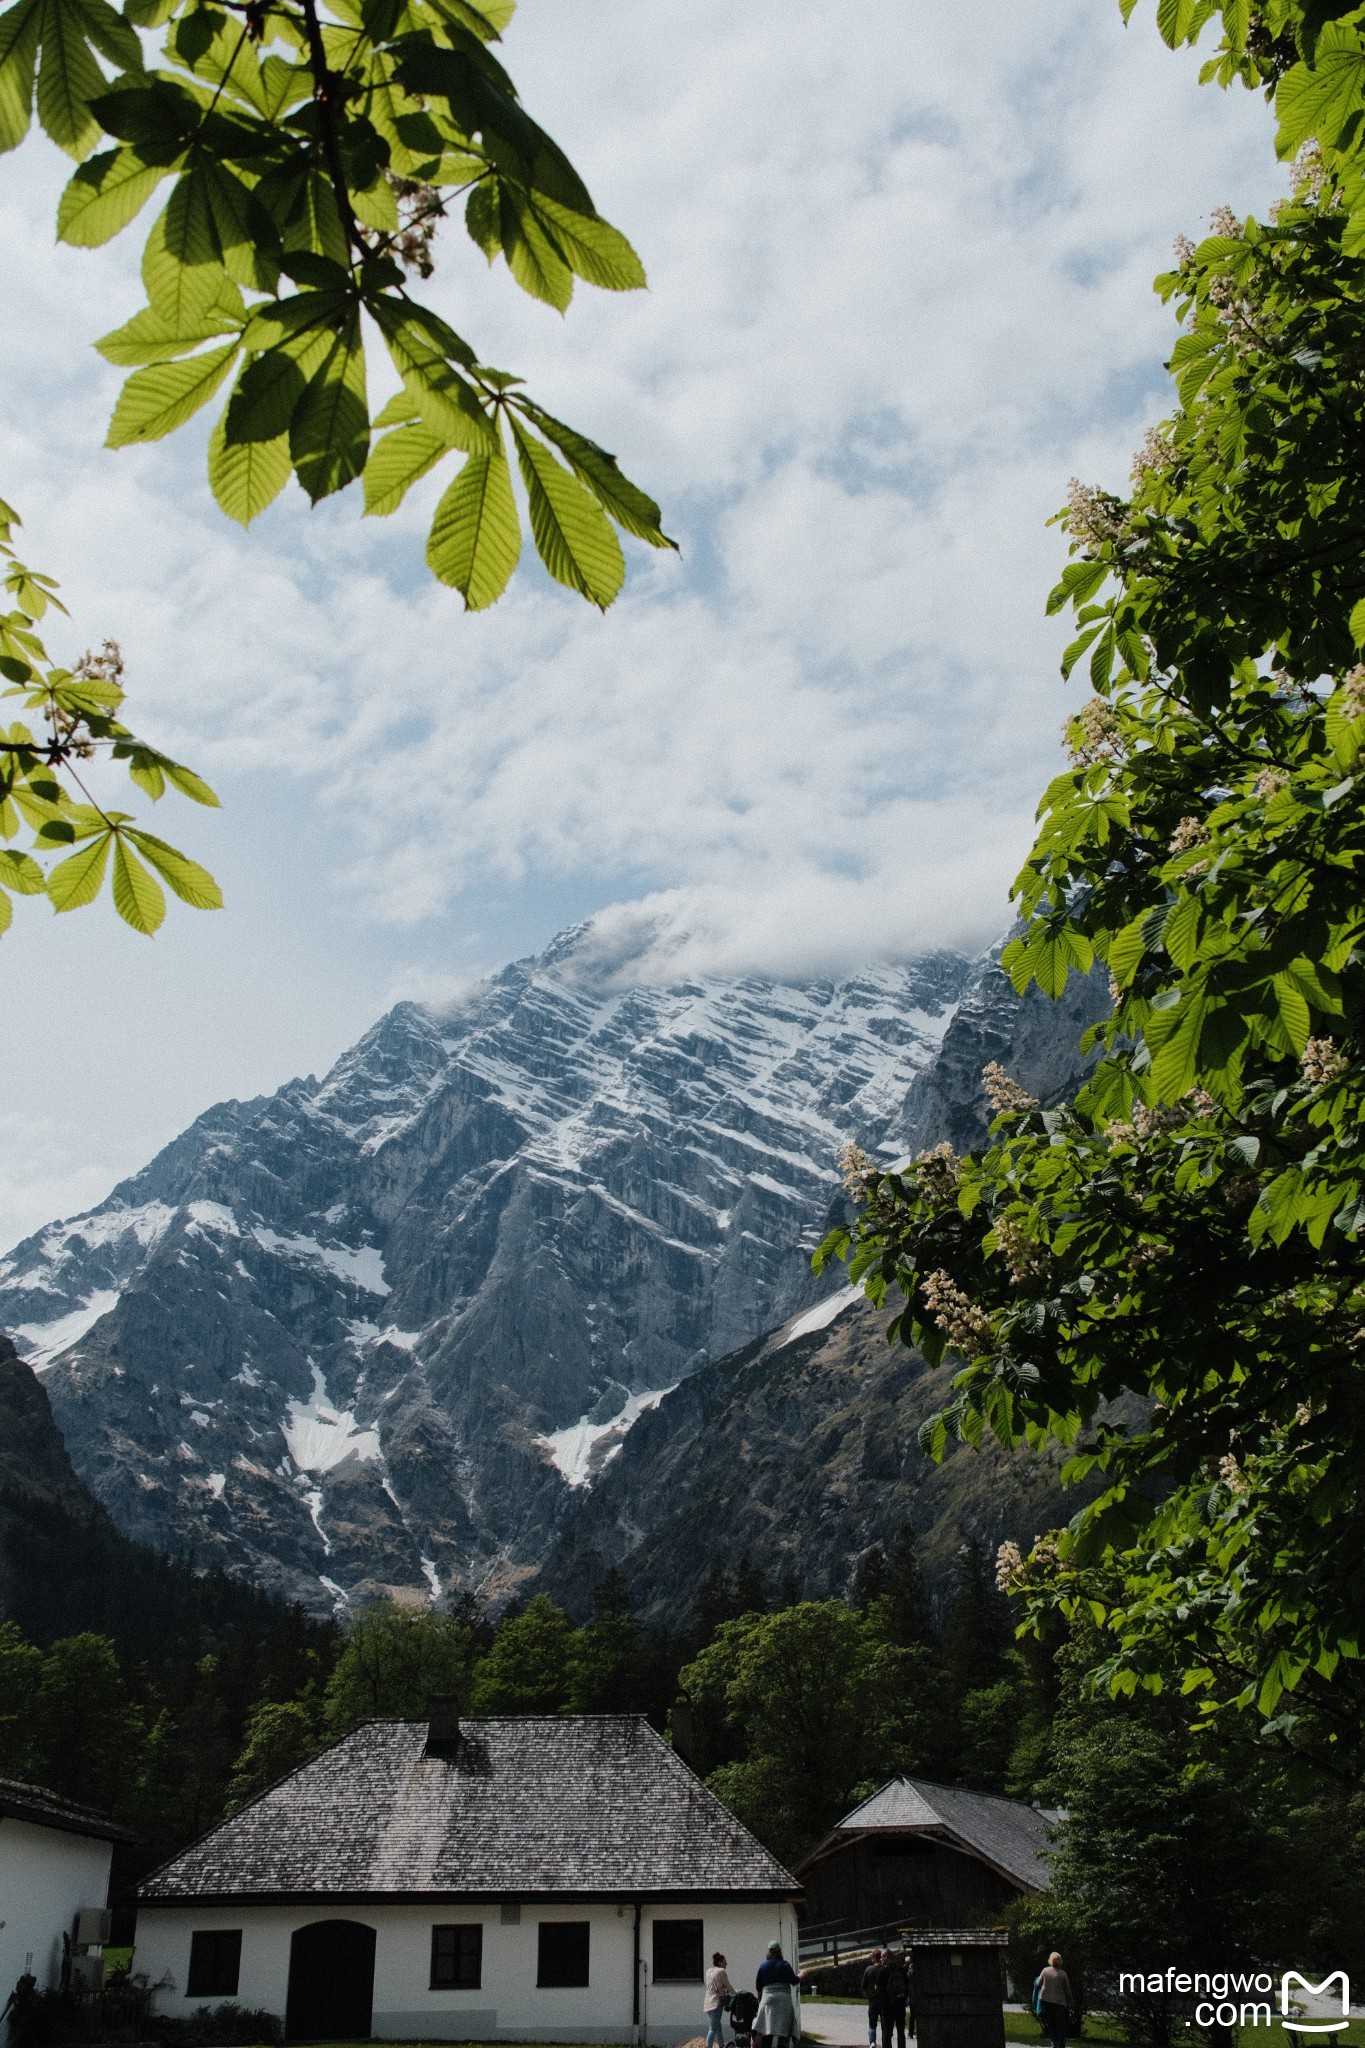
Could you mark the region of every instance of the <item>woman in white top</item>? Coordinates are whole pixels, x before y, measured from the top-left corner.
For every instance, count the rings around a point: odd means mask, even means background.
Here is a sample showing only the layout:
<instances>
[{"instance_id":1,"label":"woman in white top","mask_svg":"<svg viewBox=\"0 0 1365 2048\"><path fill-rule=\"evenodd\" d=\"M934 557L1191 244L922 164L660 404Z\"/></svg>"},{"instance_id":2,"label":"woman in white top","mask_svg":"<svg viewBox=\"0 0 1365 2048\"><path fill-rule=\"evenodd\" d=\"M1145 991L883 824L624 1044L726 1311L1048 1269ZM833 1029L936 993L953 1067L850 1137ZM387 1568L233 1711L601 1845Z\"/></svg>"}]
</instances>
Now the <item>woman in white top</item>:
<instances>
[{"instance_id":1,"label":"woman in white top","mask_svg":"<svg viewBox=\"0 0 1365 2048\"><path fill-rule=\"evenodd\" d=\"M727 2001L733 1994L734 1988L727 1974L726 1957L720 1952L713 1952L712 1967L706 1972L704 2008L707 2022L706 2048L722 2048L724 2013Z\"/></svg>"}]
</instances>

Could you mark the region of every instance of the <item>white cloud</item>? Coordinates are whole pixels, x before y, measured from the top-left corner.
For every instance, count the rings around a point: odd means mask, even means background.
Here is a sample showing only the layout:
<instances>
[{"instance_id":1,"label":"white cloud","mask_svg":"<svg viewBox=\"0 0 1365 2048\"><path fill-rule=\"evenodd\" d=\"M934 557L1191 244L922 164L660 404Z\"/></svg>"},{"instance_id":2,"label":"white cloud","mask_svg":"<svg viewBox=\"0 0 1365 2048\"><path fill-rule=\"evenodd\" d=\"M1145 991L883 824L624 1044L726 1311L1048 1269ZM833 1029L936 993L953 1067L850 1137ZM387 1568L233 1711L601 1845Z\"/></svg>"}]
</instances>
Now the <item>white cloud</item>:
<instances>
[{"instance_id":1,"label":"white cloud","mask_svg":"<svg viewBox=\"0 0 1365 2048\"><path fill-rule=\"evenodd\" d=\"M70 1116L39 1178L28 1207L88 1182L90 1159L134 1166L197 1105L325 1062L393 987L442 989L603 903L638 898L690 935L689 962L792 968L996 931L1068 700L1055 675L1064 630L1041 609L1063 548L1046 524L1072 470L1116 483L1162 395L1170 319L1149 290L1173 238L1222 200L1262 205L1280 180L1260 102L1197 88L1195 62L1169 54L1141 14L1125 33L1109 0L980 0L970 9L874 0L851 15L820 0L575 0L571 9L525 0L506 49L528 103L580 162L601 206L642 248L650 295L580 294L564 323L485 267L454 225L440 244L436 300L486 356L524 373L541 399L605 441L662 500L683 560L632 548L627 595L602 619L532 570L493 614L472 620L425 575L420 547L440 480L429 480L392 522L360 521L350 497L310 514L294 490L244 537L212 507L194 434L142 451L98 449L119 377L80 345L138 304L136 237L94 255L47 245L62 165L34 145L0 163L7 289L0 307L0 489L26 512L33 560L61 576L79 623L71 646L113 631L124 643L140 716L220 782L230 810L209 826L183 810L164 828L223 869L233 913L205 931L147 948L112 932L73 945L64 923L0 959L44 964L51 1022L21 1071ZM92 961L108 992L101 1022L120 1053L93 1074L78 1057Z\"/></svg>"}]
</instances>

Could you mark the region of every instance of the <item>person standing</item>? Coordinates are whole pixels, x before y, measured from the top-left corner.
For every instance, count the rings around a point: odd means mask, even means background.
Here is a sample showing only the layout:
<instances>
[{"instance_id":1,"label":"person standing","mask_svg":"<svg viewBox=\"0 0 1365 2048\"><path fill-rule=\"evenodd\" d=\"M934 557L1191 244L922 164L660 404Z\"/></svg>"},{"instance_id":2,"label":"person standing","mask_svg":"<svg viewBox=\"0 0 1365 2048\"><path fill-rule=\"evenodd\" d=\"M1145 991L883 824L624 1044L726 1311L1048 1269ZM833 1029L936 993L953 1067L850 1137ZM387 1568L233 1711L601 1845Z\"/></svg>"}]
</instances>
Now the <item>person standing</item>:
<instances>
[{"instance_id":1,"label":"person standing","mask_svg":"<svg viewBox=\"0 0 1365 2048\"><path fill-rule=\"evenodd\" d=\"M768 1945L765 1959L756 1973L756 1988L761 2003L754 2024L754 2035L770 2048L773 2042L791 2042L799 2038L794 1992L799 1987L800 1979L790 1964L784 1959L780 1943L772 1940Z\"/></svg>"},{"instance_id":2,"label":"person standing","mask_svg":"<svg viewBox=\"0 0 1365 2048\"><path fill-rule=\"evenodd\" d=\"M894 2048L906 2048L906 2011L909 1995L909 1975L904 1948L896 1944L886 1951L875 1982L876 2000L882 2031L882 2048L893 2048L893 2032L895 2037Z\"/></svg>"},{"instance_id":3,"label":"person standing","mask_svg":"<svg viewBox=\"0 0 1365 2048\"><path fill-rule=\"evenodd\" d=\"M879 1948L873 1948L862 1978L862 1990L867 2003L867 2030L868 2048L876 2048L878 2032L879 2011L876 1990L877 1977L884 1958L884 1951Z\"/></svg>"},{"instance_id":4,"label":"person standing","mask_svg":"<svg viewBox=\"0 0 1365 2048\"><path fill-rule=\"evenodd\" d=\"M705 1977L704 2011L706 2020L706 2048L723 2048L723 2024L725 2009L735 1991L727 1972L727 1960L724 1954L718 1951L713 1953L712 1964Z\"/></svg>"},{"instance_id":5,"label":"person standing","mask_svg":"<svg viewBox=\"0 0 1365 2048\"><path fill-rule=\"evenodd\" d=\"M1035 1982L1034 1991L1034 2008L1054 2048L1066 2048L1068 2023L1074 2003L1071 1987L1059 1952L1053 1951Z\"/></svg>"}]
</instances>

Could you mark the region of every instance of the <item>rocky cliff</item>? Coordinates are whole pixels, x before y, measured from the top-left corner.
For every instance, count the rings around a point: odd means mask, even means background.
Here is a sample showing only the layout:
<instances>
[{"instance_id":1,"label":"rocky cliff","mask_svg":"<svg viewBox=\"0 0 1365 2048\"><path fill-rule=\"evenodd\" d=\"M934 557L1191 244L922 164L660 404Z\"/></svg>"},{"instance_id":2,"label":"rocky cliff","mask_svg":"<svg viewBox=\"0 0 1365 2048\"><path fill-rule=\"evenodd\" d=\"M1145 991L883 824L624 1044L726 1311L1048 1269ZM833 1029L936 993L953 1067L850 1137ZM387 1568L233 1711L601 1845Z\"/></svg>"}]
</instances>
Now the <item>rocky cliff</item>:
<instances>
[{"instance_id":1,"label":"rocky cliff","mask_svg":"<svg viewBox=\"0 0 1365 2048\"><path fill-rule=\"evenodd\" d=\"M127 1533L242 1571L317 1608L382 1591L423 1599L469 1585L495 1601L552 1566L556 1585L597 1543L597 1479L636 1469L636 1447L674 1429L699 1369L741 1350L821 1299L807 1259L840 1198L835 1156L847 1138L887 1158L980 1126L980 1065L997 1056L1048 1095L1075 1084L1077 1025L1096 1011L1089 983L1069 1009L1020 1006L994 963L944 953L835 980L699 980L658 987L586 926L496 976L441 1014L406 1003L385 1016L323 1081L297 1080L266 1099L217 1105L93 1213L49 1226L0 1261L0 1317L42 1379L80 1475Z\"/></svg>"}]
</instances>

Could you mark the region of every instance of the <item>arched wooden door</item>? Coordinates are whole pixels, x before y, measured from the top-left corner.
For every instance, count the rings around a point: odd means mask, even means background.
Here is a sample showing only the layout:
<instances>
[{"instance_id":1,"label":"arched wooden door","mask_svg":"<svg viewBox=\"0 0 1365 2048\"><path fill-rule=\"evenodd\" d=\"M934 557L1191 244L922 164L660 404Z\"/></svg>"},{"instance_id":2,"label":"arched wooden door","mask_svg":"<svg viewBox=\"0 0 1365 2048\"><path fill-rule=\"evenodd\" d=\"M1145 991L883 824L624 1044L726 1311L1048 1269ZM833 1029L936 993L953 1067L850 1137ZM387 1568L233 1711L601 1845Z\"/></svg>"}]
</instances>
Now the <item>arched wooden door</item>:
<instances>
[{"instance_id":1,"label":"arched wooden door","mask_svg":"<svg viewBox=\"0 0 1365 2048\"><path fill-rule=\"evenodd\" d=\"M343 2042L368 2039L371 2032L376 1931L371 1927L354 1921L336 1919L310 1923L292 1935L287 1998L286 2035L288 2042L326 2041Z\"/></svg>"}]
</instances>

